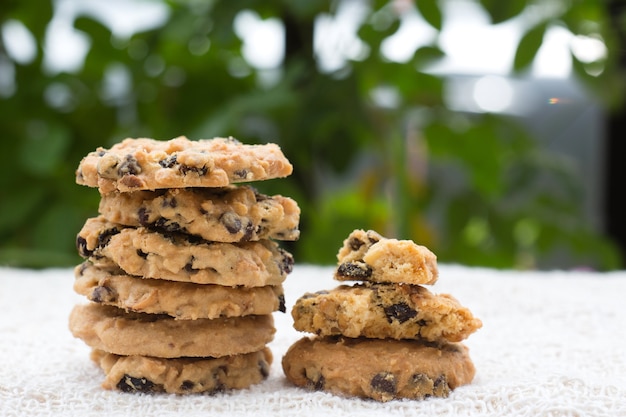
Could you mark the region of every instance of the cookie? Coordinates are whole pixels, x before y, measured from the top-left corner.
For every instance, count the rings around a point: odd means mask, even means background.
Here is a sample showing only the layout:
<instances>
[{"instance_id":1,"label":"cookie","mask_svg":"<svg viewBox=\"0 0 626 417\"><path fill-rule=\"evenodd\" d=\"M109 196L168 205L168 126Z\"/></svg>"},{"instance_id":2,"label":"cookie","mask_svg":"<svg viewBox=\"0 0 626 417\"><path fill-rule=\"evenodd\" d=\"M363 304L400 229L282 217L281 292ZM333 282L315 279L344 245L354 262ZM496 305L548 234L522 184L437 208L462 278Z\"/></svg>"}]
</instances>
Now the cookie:
<instances>
[{"instance_id":1,"label":"cookie","mask_svg":"<svg viewBox=\"0 0 626 417\"><path fill-rule=\"evenodd\" d=\"M437 281L438 275L437 260L435 255L427 248L408 240L388 239L373 231L354 230L345 240L337 255L338 265L333 278L342 281L360 281L420 284L433 284Z\"/></svg>"},{"instance_id":2,"label":"cookie","mask_svg":"<svg viewBox=\"0 0 626 417\"><path fill-rule=\"evenodd\" d=\"M244 144L232 138L217 138L192 141L182 136L166 141L143 138L126 139L108 149L100 147L83 158L76 171L76 183L98 188L102 194L116 190L124 192L140 190L153 190L163 188L220 187L234 183L264 180L289 176L292 172L292 166L276 144L250 145Z\"/></svg>"},{"instance_id":3,"label":"cookie","mask_svg":"<svg viewBox=\"0 0 626 417\"><path fill-rule=\"evenodd\" d=\"M94 302L114 306L130 311L154 314L165 314L182 320L207 319L253 315L266 315L278 310L285 312L284 292L281 285L249 288L241 287L230 287L208 284L203 285L142 278L125 274L121 269L114 267L99 267L87 261L74 268L75 275L74 290Z\"/></svg>"},{"instance_id":4,"label":"cookie","mask_svg":"<svg viewBox=\"0 0 626 417\"><path fill-rule=\"evenodd\" d=\"M420 339L430 341L445 340L451 342L461 341L482 326L481 321L473 316L470 310L460 305L456 299L447 294L435 295L422 286L406 284L361 283L350 286L343 285L331 290L305 294L293 305L292 314L296 330L323 335L341 335L349 337L387 338L400 339Z\"/></svg>"},{"instance_id":5,"label":"cookie","mask_svg":"<svg viewBox=\"0 0 626 417\"><path fill-rule=\"evenodd\" d=\"M175 394L213 393L231 389L243 389L260 382L268 377L272 360L272 353L267 347L260 351L217 358L175 358L169 359L141 356L122 356L109 353L99 350L92 350L91 358L105 371L106 378L102 385L106 389L115 389L125 392L156 393L163 392Z\"/></svg>"},{"instance_id":6,"label":"cookie","mask_svg":"<svg viewBox=\"0 0 626 417\"><path fill-rule=\"evenodd\" d=\"M248 186L232 186L221 188L206 188L172 189L149 191L138 191L125 193L113 192L102 195L99 208L100 213L109 221L129 226L143 226L168 232L180 232L199 236L208 241L226 242L257 241L263 239L288 240L297 240L299 236L298 226L300 214L300 209L294 200L279 195L270 197L259 193L253 188Z\"/></svg>"},{"instance_id":7,"label":"cookie","mask_svg":"<svg viewBox=\"0 0 626 417\"><path fill-rule=\"evenodd\" d=\"M321 390L344 396L369 398L379 401L386 401L403 398L412 399L423 399L429 397L447 397L451 391L460 386L471 382L475 374L475 369L466 346L461 344L443 343L439 344L410 340L372 339L353 339L341 337L305 337L293 344L282 358L282 366L287 379L295 385L312 390Z\"/></svg>"},{"instance_id":8,"label":"cookie","mask_svg":"<svg viewBox=\"0 0 626 417\"><path fill-rule=\"evenodd\" d=\"M94 303L76 305L70 314L69 327L74 336L81 339L90 347L119 355L130 355L151 356L163 358L192 357L219 357L259 351L272 340L275 332L273 317L269 315L228 318L185 320L178 320L166 315L130 313L118 308Z\"/></svg>"},{"instance_id":9,"label":"cookie","mask_svg":"<svg viewBox=\"0 0 626 417\"><path fill-rule=\"evenodd\" d=\"M129 274L143 277L201 284L217 284L227 286L238 286L255 287L281 284L292 270L294 261L292 255L280 248L276 242L268 240L253 242L231 243L208 242L194 236L177 233L159 233L143 227L136 228L124 227L107 221L100 216L87 220L77 237L77 245L80 256L91 259L96 264L113 262Z\"/></svg>"}]
</instances>

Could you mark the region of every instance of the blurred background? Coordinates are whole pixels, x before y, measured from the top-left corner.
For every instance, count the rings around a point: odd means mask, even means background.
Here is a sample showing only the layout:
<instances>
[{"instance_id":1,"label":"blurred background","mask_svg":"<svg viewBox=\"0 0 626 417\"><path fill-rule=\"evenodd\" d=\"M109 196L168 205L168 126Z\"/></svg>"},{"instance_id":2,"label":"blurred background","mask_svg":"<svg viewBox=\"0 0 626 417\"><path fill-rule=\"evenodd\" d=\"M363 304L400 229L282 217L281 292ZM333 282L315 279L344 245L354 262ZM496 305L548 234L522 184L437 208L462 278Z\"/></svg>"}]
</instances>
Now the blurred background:
<instances>
[{"instance_id":1,"label":"blurred background","mask_svg":"<svg viewBox=\"0 0 626 417\"><path fill-rule=\"evenodd\" d=\"M0 264L22 267L70 266L79 262L74 241L86 218L97 215L98 191L74 184L74 172L82 157L99 146L108 147L126 137L150 137L165 140L184 134L191 139L233 136L246 143L278 143L295 167L291 178L255 183L259 191L293 197L302 209L300 241L285 245L300 263L334 264L343 239L355 228L374 229L389 237L415 240L435 251L440 262L519 269L582 268L609 270L623 267L626 227L622 218L623 136L626 6L620 1L592 0L404 0L270 1L8 0L0 5Z\"/></svg>"}]
</instances>

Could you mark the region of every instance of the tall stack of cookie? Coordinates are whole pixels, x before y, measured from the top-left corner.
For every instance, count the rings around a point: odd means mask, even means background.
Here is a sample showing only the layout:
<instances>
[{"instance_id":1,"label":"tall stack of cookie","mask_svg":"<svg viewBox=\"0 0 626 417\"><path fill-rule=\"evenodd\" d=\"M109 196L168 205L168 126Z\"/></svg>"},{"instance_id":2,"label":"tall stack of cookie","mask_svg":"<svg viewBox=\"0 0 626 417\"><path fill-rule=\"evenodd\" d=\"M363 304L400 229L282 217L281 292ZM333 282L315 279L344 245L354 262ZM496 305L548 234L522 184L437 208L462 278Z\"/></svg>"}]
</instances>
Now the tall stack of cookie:
<instances>
[{"instance_id":1,"label":"tall stack of cookie","mask_svg":"<svg viewBox=\"0 0 626 417\"><path fill-rule=\"evenodd\" d=\"M99 188L101 196L98 217L88 219L77 237L77 249L85 261L75 268L75 291L87 297L90 302L75 306L69 320L70 331L92 348L92 358L106 373L102 387L130 392L165 392L182 394L244 388L259 382L268 376L273 355L267 346L275 334L272 312L285 310L282 283L292 269L294 258L275 241L297 239L300 210L295 201L286 197L262 195L249 185L234 184L283 177L291 174L293 168L276 144L245 145L232 138L193 141L180 137L167 141L144 139L127 139L108 149L100 148L83 158L76 173L76 183Z\"/></svg>"},{"instance_id":2,"label":"tall stack of cookie","mask_svg":"<svg viewBox=\"0 0 626 417\"><path fill-rule=\"evenodd\" d=\"M348 236L338 254L339 262L333 277L340 281L361 281L351 286L341 285L332 290L306 294L296 301L292 311L295 330L312 333L317 336L303 338L293 344L283 358L282 365L286 376L294 385L345 395L387 401L398 398L420 399L432 396L446 397L452 389L472 381L475 371L467 347L460 342L483 325L481 321L449 294L435 295L422 285L435 283L438 277L436 256L428 249L408 240L387 239L373 231L355 230Z\"/></svg>"}]
</instances>

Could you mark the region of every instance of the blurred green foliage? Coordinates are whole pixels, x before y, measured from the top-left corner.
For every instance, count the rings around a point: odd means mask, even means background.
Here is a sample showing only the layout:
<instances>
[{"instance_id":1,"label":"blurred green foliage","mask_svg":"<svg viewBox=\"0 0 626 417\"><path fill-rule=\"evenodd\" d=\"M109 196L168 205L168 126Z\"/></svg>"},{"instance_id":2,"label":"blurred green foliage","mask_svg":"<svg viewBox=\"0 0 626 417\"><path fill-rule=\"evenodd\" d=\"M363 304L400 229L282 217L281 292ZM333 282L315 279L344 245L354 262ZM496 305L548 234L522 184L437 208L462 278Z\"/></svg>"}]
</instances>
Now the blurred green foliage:
<instances>
[{"instance_id":1,"label":"blurred green foliage","mask_svg":"<svg viewBox=\"0 0 626 417\"><path fill-rule=\"evenodd\" d=\"M407 63L391 62L381 54L381 43L397 31L402 21L397 6L414 7L435 30L442 30L441 2L372 2L356 34L367 46L368 53L348 61L337 71L324 71L313 49L315 21L320 16L335 16L340 1L168 1L168 17L159 27L137 33L128 39L115 37L109 28L90 15L79 15L73 26L88 38L90 47L83 66L75 72L51 73L44 65L46 32L55 11L50 1L24 0L1 2L0 25L17 19L33 34L37 49L33 60L23 64L11 58L0 39L0 69L14 73L13 91L4 92L0 101L0 130L3 160L0 166L0 264L37 267L78 263L73 239L87 217L97 214L98 191L74 185L74 170L83 156L100 145L106 147L126 137L152 137L165 140L182 134L194 139L231 135L247 143L277 142L295 167L292 177L255 184L262 192L284 194L297 200L302 210L300 241L287 245L299 262L333 263L342 241L353 228L374 229L391 237L409 238L429 247L438 255L439 261L498 267L536 268L555 251L567 251L577 264L608 270L622 265L611 242L582 219L583 194L575 173L539 147L512 118L489 114L458 114L444 107L445 79L425 71L429 64L444 56L436 41L419 48ZM532 10L539 17L521 39L514 60L513 77L528 70L549 26L563 25L576 35L600 35L611 51L613 40L602 1L531 0L480 0L495 25ZM234 17L243 9L254 11L263 19L278 18L286 29L285 57L279 70L263 70L253 67L242 54L242 42L233 28ZM621 87L612 54L600 62L582 63L573 56L577 77L609 105L616 89L599 88L605 84ZM432 175L433 167L452 169L462 179L450 192L444 176ZM378 90L395 96L394 105L381 105L372 96ZM538 185L539 175L548 175L559 191ZM589 75L589 68L602 65L602 74ZM111 86L112 74L128 84Z\"/></svg>"}]
</instances>

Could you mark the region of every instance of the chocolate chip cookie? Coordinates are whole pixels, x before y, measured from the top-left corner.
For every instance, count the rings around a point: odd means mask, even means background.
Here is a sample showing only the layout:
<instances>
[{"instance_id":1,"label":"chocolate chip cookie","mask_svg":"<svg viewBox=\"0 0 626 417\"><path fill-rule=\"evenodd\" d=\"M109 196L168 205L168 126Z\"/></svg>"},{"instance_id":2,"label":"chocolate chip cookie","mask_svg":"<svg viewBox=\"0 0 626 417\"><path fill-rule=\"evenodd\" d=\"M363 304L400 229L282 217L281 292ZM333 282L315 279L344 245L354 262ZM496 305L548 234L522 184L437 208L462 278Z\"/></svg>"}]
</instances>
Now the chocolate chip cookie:
<instances>
[{"instance_id":1,"label":"chocolate chip cookie","mask_svg":"<svg viewBox=\"0 0 626 417\"><path fill-rule=\"evenodd\" d=\"M232 138L217 138L192 141L182 136L166 141L162 141L146 138L126 139L108 149L100 147L83 158L76 172L76 183L98 188L102 194L117 190L124 192L140 190L153 190L163 188L220 187L234 183L264 180L289 176L292 172L292 166L276 144L253 145L244 144Z\"/></svg>"},{"instance_id":2,"label":"chocolate chip cookie","mask_svg":"<svg viewBox=\"0 0 626 417\"><path fill-rule=\"evenodd\" d=\"M219 285L184 283L143 278L129 275L115 266L97 266L87 261L74 268L75 275L74 290L94 302L118 307L130 311L154 314L165 314L183 320L191 320L202 318L236 317L250 315L265 315L279 310L285 313L285 300L282 285L249 288L243 287L228 287Z\"/></svg>"},{"instance_id":3,"label":"chocolate chip cookie","mask_svg":"<svg viewBox=\"0 0 626 417\"><path fill-rule=\"evenodd\" d=\"M102 385L106 389L115 389L125 392L133 392L148 393L163 392L177 394L212 393L232 389L243 389L260 382L268 377L272 360L272 353L267 347L260 351L217 358L175 358L169 359L141 356L122 356L109 353L99 350L93 350L91 357L105 372L106 378Z\"/></svg>"},{"instance_id":4,"label":"chocolate chip cookie","mask_svg":"<svg viewBox=\"0 0 626 417\"><path fill-rule=\"evenodd\" d=\"M427 248L408 240L387 239L374 231L355 230L345 240L337 255L338 263L335 273L334 278L341 281L360 281L423 284L433 284L437 281L438 275L437 260L435 255Z\"/></svg>"},{"instance_id":5,"label":"chocolate chip cookie","mask_svg":"<svg viewBox=\"0 0 626 417\"><path fill-rule=\"evenodd\" d=\"M349 337L356 337L406 339L418 339L430 341L445 340L451 342L461 341L482 326L481 321L473 316L470 310L460 305L456 299L447 294L435 295L422 286L407 284L386 284L365 282L351 286L343 285L331 290L305 294L297 300L292 310L295 330L322 335L341 335Z\"/></svg>"},{"instance_id":6,"label":"chocolate chip cookie","mask_svg":"<svg viewBox=\"0 0 626 417\"><path fill-rule=\"evenodd\" d=\"M193 236L179 233L159 233L143 227L136 228L126 227L106 221L103 216L87 219L77 238L77 246L80 255L91 260L98 265L104 257L104 263L114 263L123 269L128 274L150 278L202 284L217 284L227 286L239 286L254 287L281 284L292 270L293 258L288 252L280 248L276 242L268 240L253 242L231 243L209 242Z\"/></svg>"},{"instance_id":7,"label":"chocolate chip cookie","mask_svg":"<svg viewBox=\"0 0 626 417\"><path fill-rule=\"evenodd\" d=\"M282 360L282 366L287 379L297 386L313 390L321 390L345 396L369 398L379 401L386 401L403 398L412 399L421 399L429 397L447 397L451 391L460 386L471 382L476 371L469 355L467 347L458 343L433 343L411 340L374 339L335 337L305 337L291 346Z\"/></svg>"},{"instance_id":8,"label":"chocolate chip cookie","mask_svg":"<svg viewBox=\"0 0 626 417\"><path fill-rule=\"evenodd\" d=\"M257 192L253 187L243 185L220 188L167 189L152 191L138 191L125 193L113 192L102 195L99 208L100 213L109 221L129 226L143 226L167 232L180 232L199 236L208 241L227 242L254 241L264 239L287 240L292 241L298 239L300 210L296 202L289 198L277 195L271 197Z\"/></svg>"},{"instance_id":9,"label":"chocolate chip cookie","mask_svg":"<svg viewBox=\"0 0 626 417\"><path fill-rule=\"evenodd\" d=\"M76 305L70 314L69 327L74 336L81 339L90 347L119 355L128 355L151 356L162 358L197 357L220 357L259 351L272 341L275 331L272 315L248 316L229 318L186 320L178 320L166 315L130 313L118 308L94 303Z\"/></svg>"}]
</instances>

